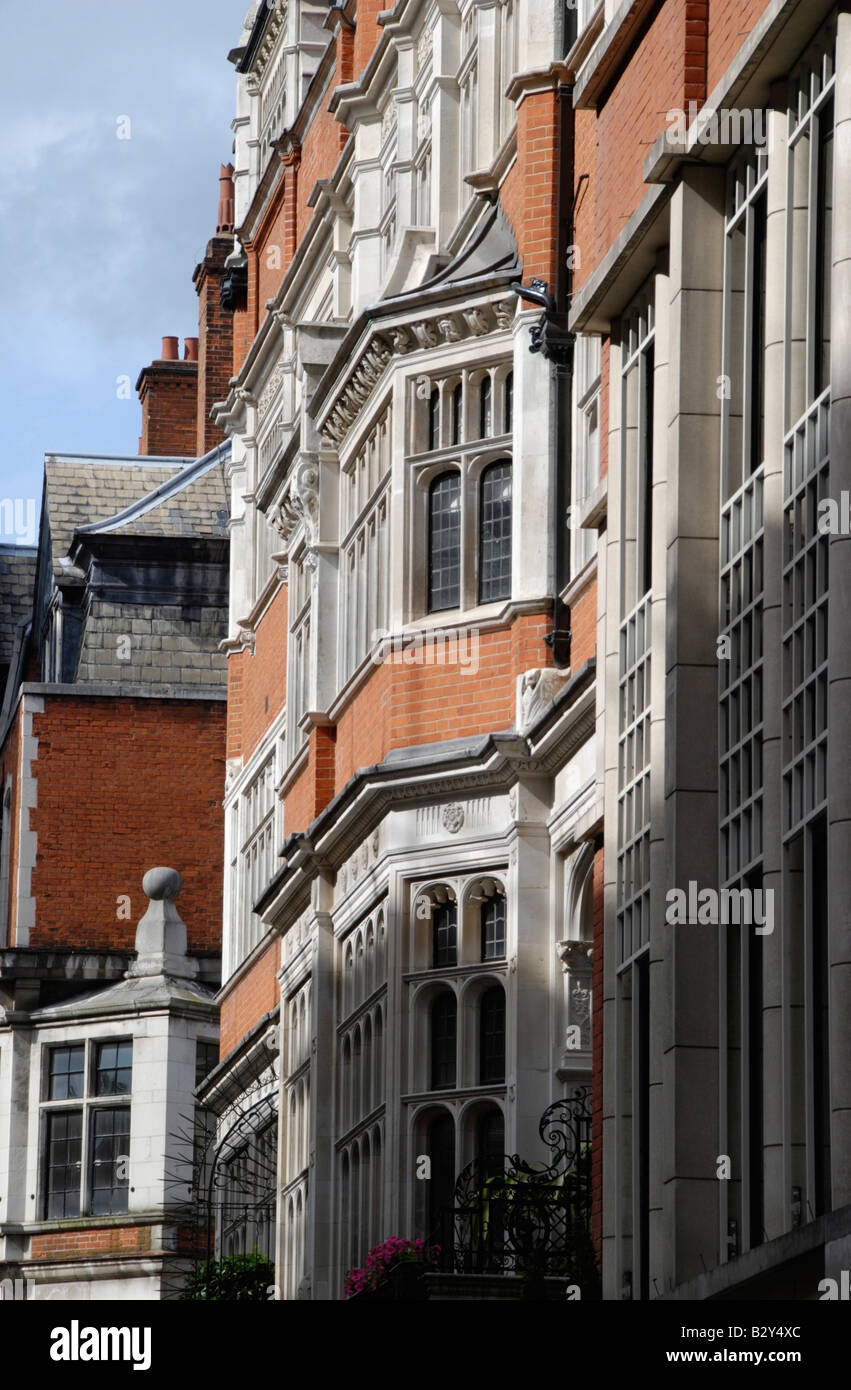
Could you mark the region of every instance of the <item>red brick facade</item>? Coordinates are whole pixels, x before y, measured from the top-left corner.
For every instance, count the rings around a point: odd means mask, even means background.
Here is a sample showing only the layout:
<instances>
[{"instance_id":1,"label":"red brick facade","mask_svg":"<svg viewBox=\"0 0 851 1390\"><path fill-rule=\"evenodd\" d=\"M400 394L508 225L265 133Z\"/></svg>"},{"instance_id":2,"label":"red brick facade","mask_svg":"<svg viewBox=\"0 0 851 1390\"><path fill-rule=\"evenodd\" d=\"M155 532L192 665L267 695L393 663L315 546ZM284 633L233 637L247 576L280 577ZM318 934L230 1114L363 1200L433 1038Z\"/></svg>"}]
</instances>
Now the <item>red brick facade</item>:
<instances>
[{"instance_id":1,"label":"red brick facade","mask_svg":"<svg viewBox=\"0 0 851 1390\"><path fill-rule=\"evenodd\" d=\"M37 858L30 889L35 899L35 928L30 931L30 945L133 949L136 925L148 905L140 884L145 871L157 863L178 867L184 880L179 907L188 927L189 950L218 950L221 938L225 708L223 702L81 696L44 697L44 713L32 717L39 752L30 769L37 782L37 809L30 811L30 825L37 835Z\"/></svg>"}]
</instances>

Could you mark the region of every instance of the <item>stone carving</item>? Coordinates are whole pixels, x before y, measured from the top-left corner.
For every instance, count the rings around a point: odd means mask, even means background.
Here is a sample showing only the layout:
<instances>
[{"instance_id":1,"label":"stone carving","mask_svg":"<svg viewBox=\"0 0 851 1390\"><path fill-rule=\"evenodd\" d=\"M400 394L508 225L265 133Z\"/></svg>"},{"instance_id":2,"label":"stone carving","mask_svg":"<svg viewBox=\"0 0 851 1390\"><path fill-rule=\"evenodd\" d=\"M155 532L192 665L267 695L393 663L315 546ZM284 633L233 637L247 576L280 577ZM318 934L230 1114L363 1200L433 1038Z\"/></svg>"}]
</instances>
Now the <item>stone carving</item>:
<instances>
[{"instance_id":1,"label":"stone carving","mask_svg":"<svg viewBox=\"0 0 851 1390\"><path fill-rule=\"evenodd\" d=\"M379 852L380 836L379 829L377 828L373 831L372 842L372 849L373 855L377 857Z\"/></svg>"},{"instance_id":2,"label":"stone carving","mask_svg":"<svg viewBox=\"0 0 851 1390\"><path fill-rule=\"evenodd\" d=\"M468 324L472 334L478 336L488 333L490 330L490 324L487 315L483 308L475 308L464 311L464 316Z\"/></svg>"},{"instance_id":3,"label":"stone carving","mask_svg":"<svg viewBox=\"0 0 851 1390\"><path fill-rule=\"evenodd\" d=\"M509 809L510 815L513 820L517 820L518 802L518 789L514 785L509 792Z\"/></svg>"},{"instance_id":4,"label":"stone carving","mask_svg":"<svg viewBox=\"0 0 851 1390\"><path fill-rule=\"evenodd\" d=\"M439 335L434 321L428 320L414 325L414 331L421 345L426 348L432 348L437 346L439 342Z\"/></svg>"},{"instance_id":5,"label":"stone carving","mask_svg":"<svg viewBox=\"0 0 851 1390\"><path fill-rule=\"evenodd\" d=\"M305 535L309 545L314 544L318 538L319 516L319 472L315 463L309 461L301 464L297 470L291 492L291 506L304 523Z\"/></svg>"},{"instance_id":6,"label":"stone carving","mask_svg":"<svg viewBox=\"0 0 851 1390\"><path fill-rule=\"evenodd\" d=\"M493 308L498 327L503 330L509 328L514 318L516 310L516 300L512 298L500 301L492 307Z\"/></svg>"},{"instance_id":7,"label":"stone carving","mask_svg":"<svg viewBox=\"0 0 851 1390\"><path fill-rule=\"evenodd\" d=\"M417 68L419 72L433 57L433 30L431 26L425 26L421 32L417 41L416 51L417 59Z\"/></svg>"},{"instance_id":8,"label":"stone carving","mask_svg":"<svg viewBox=\"0 0 851 1390\"><path fill-rule=\"evenodd\" d=\"M260 396L258 404L258 415L261 422L267 413L273 398L277 392L286 373L287 369L283 364L278 364L272 372Z\"/></svg>"},{"instance_id":9,"label":"stone carving","mask_svg":"<svg viewBox=\"0 0 851 1390\"><path fill-rule=\"evenodd\" d=\"M446 341L453 342L460 340L461 336L461 331L456 320L453 316L446 316L438 320L438 326Z\"/></svg>"},{"instance_id":10,"label":"stone carving","mask_svg":"<svg viewBox=\"0 0 851 1390\"><path fill-rule=\"evenodd\" d=\"M242 769L242 757L234 757L226 760L225 792L226 796L230 791L238 777Z\"/></svg>"},{"instance_id":11,"label":"stone carving","mask_svg":"<svg viewBox=\"0 0 851 1390\"><path fill-rule=\"evenodd\" d=\"M253 656L255 649L255 633L251 630L245 627L239 627L237 635L237 640L240 644L243 650L248 650Z\"/></svg>"},{"instance_id":12,"label":"stone carving","mask_svg":"<svg viewBox=\"0 0 851 1390\"><path fill-rule=\"evenodd\" d=\"M289 545L291 537L299 522L300 518L298 513L285 496L268 511L267 516L270 523L283 541L285 548Z\"/></svg>"},{"instance_id":13,"label":"stone carving","mask_svg":"<svg viewBox=\"0 0 851 1390\"><path fill-rule=\"evenodd\" d=\"M455 834L461 829L464 823L465 813L463 806L458 803L449 803L443 808L442 817L442 822L444 827L448 830L450 834Z\"/></svg>"},{"instance_id":14,"label":"stone carving","mask_svg":"<svg viewBox=\"0 0 851 1390\"><path fill-rule=\"evenodd\" d=\"M366 350L342 390L338 400L321 429L324 439L334 447L340 444L379 380L392 354L391 349L383 339L375 338Z\"/></svg>"},{"instance_id":15,"label":"stone carving","mask_svg":"<svg viewBox=\"0 0 851 1390\"><path fill-rule=\"evenodd\" d=\"M518 732L525 733L535 722L556 697L570 677L570 672L549 668L527 670L519 679L516 718Z\"/></svg>"},{"instance_id":16,"label":"stone carving","mask_svg":"<svg viewBox=\"0 0 851 1390\"><path fill-rule=\"evenodd\" d=\"M431 387L431 383L430 378L426 375L421 375L416 378L416 396L418 400L424 401L429 399Z\"/></svg>"}]
</instances>

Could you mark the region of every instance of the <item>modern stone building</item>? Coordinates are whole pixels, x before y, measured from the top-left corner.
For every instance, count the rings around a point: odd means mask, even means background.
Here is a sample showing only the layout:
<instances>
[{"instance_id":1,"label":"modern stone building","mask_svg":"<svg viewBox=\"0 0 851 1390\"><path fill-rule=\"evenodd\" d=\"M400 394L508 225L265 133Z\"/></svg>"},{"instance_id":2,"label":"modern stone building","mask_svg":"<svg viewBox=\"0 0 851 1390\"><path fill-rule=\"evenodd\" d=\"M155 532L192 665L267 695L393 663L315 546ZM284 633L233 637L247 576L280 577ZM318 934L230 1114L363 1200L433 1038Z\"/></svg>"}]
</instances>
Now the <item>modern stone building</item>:
<instances>
[{"instance_id":1,"label":"modern stone building","mask_svg":"<svg viewBox=\"0 0 851 1390\"><path fill-rule=\"evenodd\" d=\"M819 1281L847 1267L851 1245L851 943L848 932L847 770L842 750L848 717L848 446L851 13L821 0L711 0L707 3L609 4L594 17L595 41L574 82L578 262L570 328L601 340L604 498L599 511L597 693L605 814L605 923L603 941L603 1275L607 1298L817 1298ZM692 905L680 914L675 889Z\"/></svg>"}]
</instances>

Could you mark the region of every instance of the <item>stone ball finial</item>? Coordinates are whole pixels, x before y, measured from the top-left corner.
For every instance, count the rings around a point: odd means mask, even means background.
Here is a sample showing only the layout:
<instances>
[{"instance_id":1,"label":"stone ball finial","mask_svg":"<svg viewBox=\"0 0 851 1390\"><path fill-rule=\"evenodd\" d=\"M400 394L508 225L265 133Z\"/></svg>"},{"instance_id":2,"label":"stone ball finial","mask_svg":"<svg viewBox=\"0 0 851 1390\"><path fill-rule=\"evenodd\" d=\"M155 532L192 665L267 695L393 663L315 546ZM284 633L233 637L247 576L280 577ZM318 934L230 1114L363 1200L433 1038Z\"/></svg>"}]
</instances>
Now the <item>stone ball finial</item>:
<instances>
[{"instance_id":1,"label":"stone ball finial","mask_svg":"<svg viewBox=\"0 0 851 1390\"><path fill-rule=\"evenodd\" d=\"M181 890L182 880L180 873L174 869L166 867L154 867L146 872L142 881L143 890L148 898L154 901L171 900L175 899Z\"/></svg>"}]
</instances>

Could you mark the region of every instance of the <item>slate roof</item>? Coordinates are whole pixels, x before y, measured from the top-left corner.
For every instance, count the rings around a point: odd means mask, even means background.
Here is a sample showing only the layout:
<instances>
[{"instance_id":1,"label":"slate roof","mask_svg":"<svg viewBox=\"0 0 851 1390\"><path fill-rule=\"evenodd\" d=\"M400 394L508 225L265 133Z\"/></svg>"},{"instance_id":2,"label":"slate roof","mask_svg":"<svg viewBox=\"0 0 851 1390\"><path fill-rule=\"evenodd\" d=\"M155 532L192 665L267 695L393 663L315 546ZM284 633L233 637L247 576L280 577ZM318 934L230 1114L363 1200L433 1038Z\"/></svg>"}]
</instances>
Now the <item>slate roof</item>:
<instances>
[{"instance_id":1,"label":"slate roof","mask_svg":"<svg viewBox=\"0 0 851 1390\"><path fill-rule=\"evenodd\" d=\"M33 601L33 591L37 560L37 549L30 547L8 545L0 547L0 665L8 664L11 659L15 632L20 622L32 617Z\"/></svg>"},{"instance_id":2,"label":"slate roof","mask_svg":"<svg viewBox=\"0 0 851 1390\"><path fill-rule=\"evenodd\" d=\"M55 564L68 555L75 529L94 522L105 521L150 492L179 471L189 461L181 458L95 457L72 455L50 454L45 456L45 496L52 543L52 556Z\"/></svg>"}]
</instances>

